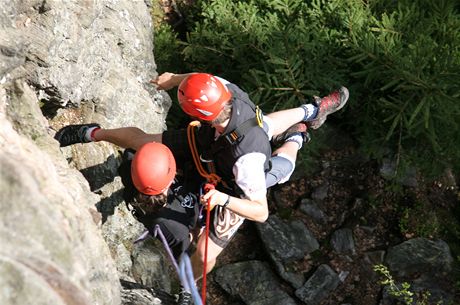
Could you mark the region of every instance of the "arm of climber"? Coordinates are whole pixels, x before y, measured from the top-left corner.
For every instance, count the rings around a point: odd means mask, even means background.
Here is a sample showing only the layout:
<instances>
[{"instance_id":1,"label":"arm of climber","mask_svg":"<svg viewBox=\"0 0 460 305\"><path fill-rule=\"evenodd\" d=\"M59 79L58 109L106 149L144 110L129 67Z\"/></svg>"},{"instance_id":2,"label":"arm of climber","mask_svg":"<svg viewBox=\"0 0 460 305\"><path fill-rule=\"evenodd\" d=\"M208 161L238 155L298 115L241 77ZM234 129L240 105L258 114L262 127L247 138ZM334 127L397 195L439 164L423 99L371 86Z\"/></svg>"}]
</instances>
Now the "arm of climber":
<instances>
[{"instance_id":1,"label":"arm of climber","mask_svg":"<svg viewBox=\"0 0 460 305\"><path fill-rule=\"evenodd\" d=\"M114 144L124 148L131 148L137 150L143 145L150 142L162 142L162 134L147 134L142 130L136 127L123 127L125 128L109 129L102 129L96 130L93 137L95 141L106 141Z\"/></svg>"},{"instance_id":2,"label":"arm of climber","mask_svg":"<svg viewBox=\"0 0 460 305\"><path fill-rule=\"evenodd\" d=\"M161 90L168 90L175 87L179 86L179 85L182 81L184 79L188 76L195 73L177 74L175 74L170 72L166 72L160 75L155 79L150 80L150 83L157 85L157 88Z\"/></svg>"},{"instance_id":3,"label":"arm of climber","mask_svg":"<svg viewBox=\"0 0 460 305\"><path fill-rule=\"evenodd\" d=\"M224 206L239 215L250 220L258 222L265 222L269 215L266 193L265 174L264 169L265 155L258 153L249 153L239 158L233 167L233 171L237 185L241 188L245 195L245 198L238 198L215 190L211 190L203 196L203 200L207 200L211 197L211 206L219 205Z\"/></svg>"}]
</instances>

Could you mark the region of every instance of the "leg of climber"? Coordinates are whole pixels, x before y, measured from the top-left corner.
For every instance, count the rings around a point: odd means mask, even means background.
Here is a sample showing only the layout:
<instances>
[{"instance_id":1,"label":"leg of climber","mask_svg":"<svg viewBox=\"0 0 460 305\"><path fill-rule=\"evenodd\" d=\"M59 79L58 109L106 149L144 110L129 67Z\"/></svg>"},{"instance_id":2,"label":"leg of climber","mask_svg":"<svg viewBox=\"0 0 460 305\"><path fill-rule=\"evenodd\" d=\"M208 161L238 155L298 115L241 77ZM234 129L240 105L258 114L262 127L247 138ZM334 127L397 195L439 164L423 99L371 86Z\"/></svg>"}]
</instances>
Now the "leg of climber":
<instances>
[{"instance_id":1,"label":"leg of climber","mask_svg":"<svg viewBox=\"0 0 460 305\"><path fill-rule=\"evenodd\" d=\"M273 121L273 129L271 132L273 136L279 135L292 126L300 122L305 122L313 129L319 128L325 121L328 115L341 109L347 102L349 95L348 89L342 86L341 88L322 98L316 97L312 103L304 104L299 107L283 110L268 114L265 116Z\"/></svg>"},{"instance_id":2,"label":"leg of climber","mask_svg":"<svg viewBox=\"0 0 460 305\"><path fill-rule=\"evenodd\" d=\"M205 234L201 234L200 238L198 239L197 246L196 250L192 256L191 259L195 280L201 279L203 275L203 269L205 258L205 245L206 239ZM225 249L213 242L211 238L208 237L208 248L206 260L206 270L208 274L214 267L216 263L217 256Z\"/></svg>"},{"instance_id":3,"label":"leg of climber","mask_svg":"<svg viewBox=\"0 0 460 305\"><path fill-rule=\"evenodd\" d=\"M282 145L274 151L271 158L271 165L270 171L266 173L266 184L267 188L279 183L284 183L289 179L295 168L295 164L298 152L303 147L303 143L307 143L310 139L309 135L307 131L307 127L305 123L297 123L281 134L273 138L272 141L275 145Z\"/></svg>"}]
</instances>

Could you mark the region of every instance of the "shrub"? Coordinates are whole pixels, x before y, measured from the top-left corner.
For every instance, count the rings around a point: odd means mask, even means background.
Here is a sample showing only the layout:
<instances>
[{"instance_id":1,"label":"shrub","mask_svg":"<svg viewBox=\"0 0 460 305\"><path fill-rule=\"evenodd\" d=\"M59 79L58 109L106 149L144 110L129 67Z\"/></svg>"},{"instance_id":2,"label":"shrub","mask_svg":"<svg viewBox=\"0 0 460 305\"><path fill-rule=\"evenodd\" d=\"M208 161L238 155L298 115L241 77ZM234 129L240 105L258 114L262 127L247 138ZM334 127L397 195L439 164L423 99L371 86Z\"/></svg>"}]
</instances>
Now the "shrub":
<instances>
[{"instance_id":1,"label":"shrub","mask_svg":"<svg viewBox=\"0 0 460 305\"><path fill-rule=\"evenodd\" d=\"M198 0L187 22L189 26L185 46L178 47L184 58L183 68L196 71L207 71L224 77L237 84L248 92L255 103L267 112L297 106L313 95L324 95L340 84L348 85L351 93L349 105L342 113L341 125L357 137L363 149L373 156L382 157L387 148L394 152L400 165L418 162L418 166L433 171L448 166L460 169L460 134L458 126L460 119L460 25L459 4L454 0L431 1L427 0L376 1L338 0L249 0L243 1L221 0L210 1Z\"/></svg>"}]
</instances>

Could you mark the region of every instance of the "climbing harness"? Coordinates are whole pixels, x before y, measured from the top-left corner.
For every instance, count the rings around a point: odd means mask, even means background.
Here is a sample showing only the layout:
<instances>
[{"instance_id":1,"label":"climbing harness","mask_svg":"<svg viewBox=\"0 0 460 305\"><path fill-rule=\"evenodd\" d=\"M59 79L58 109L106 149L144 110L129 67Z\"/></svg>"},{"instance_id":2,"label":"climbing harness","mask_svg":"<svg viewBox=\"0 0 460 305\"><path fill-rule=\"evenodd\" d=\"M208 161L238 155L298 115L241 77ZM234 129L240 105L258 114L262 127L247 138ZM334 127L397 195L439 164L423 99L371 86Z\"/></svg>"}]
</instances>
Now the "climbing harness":
<instances>
[{"instance_id":1,"label":"climbing harness","mask_svg":"<svg viewBox=\"0 0 460 305\"><path fill-rule=\"evenodd\" d=\"M262 112L258 106L256 106L255 111L255 117L249 119L240 124L239 126L230 132L227 133L223 135L224 140L225 139L232 145L241 141L245 134L252 128L257 126L261 128L263 128L263 116Z\"/></svg>"}]
</instances>

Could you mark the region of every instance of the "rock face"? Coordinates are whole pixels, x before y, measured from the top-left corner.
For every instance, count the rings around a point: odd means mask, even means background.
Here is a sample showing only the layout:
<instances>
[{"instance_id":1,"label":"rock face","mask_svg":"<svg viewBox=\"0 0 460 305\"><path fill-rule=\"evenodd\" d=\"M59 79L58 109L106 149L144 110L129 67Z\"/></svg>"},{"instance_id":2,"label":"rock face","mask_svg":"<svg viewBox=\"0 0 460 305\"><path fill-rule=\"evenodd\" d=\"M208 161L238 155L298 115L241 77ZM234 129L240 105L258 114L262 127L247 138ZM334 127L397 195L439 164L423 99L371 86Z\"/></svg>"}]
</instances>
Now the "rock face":
<instances>
[{"instance_id":1,"label":"rock face","mask_svg":"<svg viewBox=\"0 0 460 305\"><path fill-rule=\"evenodd\" d=\"M143 1L44 1L34 0L18 1L0 0L0 199L0 284L2 288L0 304L122 304L119 277L132 277L130 252L132 239L143 229L121 204L121 181L115 177L119 158L119 148L106 144L77 145L71 148L60 149L53 138L54 131L66 124L96 121L106 127L136 126L148 132L161 132L164 128L164 119L170 104L170 98L157 92L147 81L156 76L153 54L153 34L149 9Z\"/></svg>"},{"instance_id":2,"label":"rock face","mask_svg":"<svg viewBox=\"0 0 460 305\"><path fill-rule=\"evenodd\" d=\"M0 304L120 304L120 291L115 266L100 231L92 216L98 213L94 206L98 199L89 189L87 182L78 171L69 168L56 143L46 132L45 126L39 124L41 115L32 91L25 83L18 81L0 91L0 114L0 192L1 196L0 229L1 254L0 263L1 274L0 283L7 292L0 294ZM16 112L22 119L31 119L22 125L20 120L16 121L15 128L20 128L21 134L14 130L10 120L21 119L13 116L5 117L7 101L9 107L20 106L21 111Z\"/></svg>"}]
</instances>

